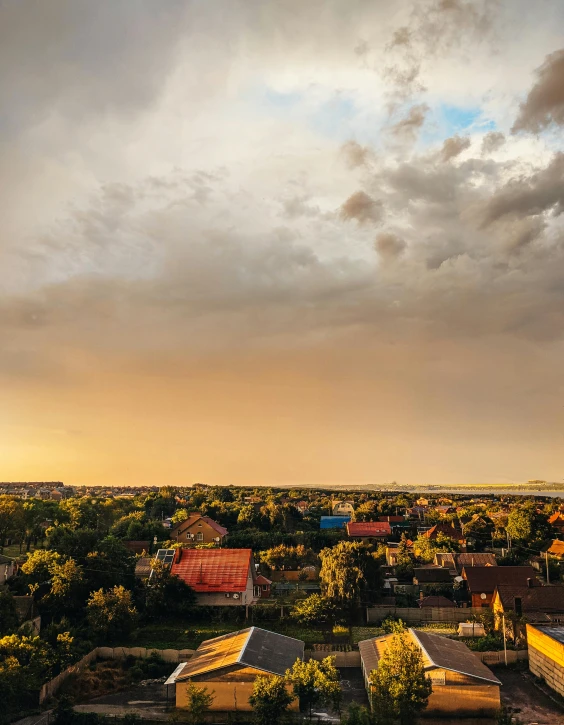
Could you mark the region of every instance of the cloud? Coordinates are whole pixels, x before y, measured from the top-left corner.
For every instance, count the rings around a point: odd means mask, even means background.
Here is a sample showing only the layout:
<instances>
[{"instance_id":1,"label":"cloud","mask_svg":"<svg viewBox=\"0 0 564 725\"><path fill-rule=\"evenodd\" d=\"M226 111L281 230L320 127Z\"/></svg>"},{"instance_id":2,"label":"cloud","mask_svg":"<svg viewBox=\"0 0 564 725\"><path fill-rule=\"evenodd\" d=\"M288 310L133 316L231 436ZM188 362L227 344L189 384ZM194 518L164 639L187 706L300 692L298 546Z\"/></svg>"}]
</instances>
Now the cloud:
<instances>
[{"instance_id":1,"label":"cloud","mask_svg":"<svg viewBox=\"0 0 564 725\"><path fill-rule=\"evenodd\" d=\"M375 242L375 248L378 253L386 262L397 258L403 253L406 247L405 241L393 233L382 233L377 236Z\"/></svg>"},{"instance_id":2,"label":"cloud","mask_svg":"<svg viewBox=\"0 0 564 725\"><path fill-rule=\"evenodd\" d=\"M357 142L353 140L349 140L342 146L341 151L347 166L352 169L359 167L364 166L369 162L373 155L372 150L366 146L362 146Z\"/></svg>"},{"instance_id":3,"label":"cloud","mask_svg":"<svg viewBox=\"0 0 564 725\"><path fill-rule=\"evenodd\" d=\"M471 145L471 140L466 137L454 136L445 140L441 152L441 157L444 162L446 162L459 155Z\"/></svg>"},{"instance_id":4,"label":"cloud","mask_svg":"<svg viewBox=\"0 0 564 725\"><path fill-rule=\"evenodd\" d=\"M360 224L365 224L371 222L378 222L382 219L383 211L382 202L371 197L365 192L361 190L352 194L342 205L340 209L341 217L345 220L356 220Z\"/></svg>"},{"instance_id":5,"label":"cloud","mask_svg":"<svg viewBox=\"0 0 564 725\"><path fill-rule=\"evenodd\" d=\"M425 119L429 109L428 104L419 104L411 107L405 116L391 127L390 131L394 136L408 140L415 140L419 131L425 123Z\"/></svg>"},{"instance_id":6,"label":"cloud","mask_svg":"<svg viewBox=\"0 0 564 725\"><path fill-rule=\"evenodd\" d=\"M494 152L498 150L502 147L505 142L505 137L503 133L495 131L491 131L485 135L482 144L482 155L486 155Z\"/></svg>"},{"instance_id":7,"label":"cloud","mask_svg":"<svg viewBox=\"0 0 564 725\"><path fill-rule=\"evenodd\" d=\"M547 56L542 66L536 70L537 81L530 91L525 101L520 107L520 111L512 128L512 132L526 131L538 133L552 124L564 126L564 48Z\"/></svg>"},{"instance_id":8,"label":"cloud","mask_svg":"<svg viewBox=\"0 0 564 725\"><path fill-rule=\"evenodd\" d=\"M538 215L548 211L559 216L564 210L564 153L557 153L547 167L529 176L523 176L506 184L497 190L485 206L484 217L484 225L488 225L506 216L525 217Z\"/></svg>"}]
</instances>

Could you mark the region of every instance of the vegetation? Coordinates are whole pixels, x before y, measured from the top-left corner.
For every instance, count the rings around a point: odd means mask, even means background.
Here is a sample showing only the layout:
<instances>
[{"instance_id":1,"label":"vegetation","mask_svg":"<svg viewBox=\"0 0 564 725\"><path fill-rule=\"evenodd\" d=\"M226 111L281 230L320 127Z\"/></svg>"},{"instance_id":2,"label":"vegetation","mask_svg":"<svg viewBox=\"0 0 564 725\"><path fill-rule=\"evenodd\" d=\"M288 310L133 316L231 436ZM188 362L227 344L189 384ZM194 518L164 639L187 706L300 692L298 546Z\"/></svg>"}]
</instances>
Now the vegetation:
<instances>
[{"instance_id":1,"label":"vegetation","mask_svg":"<svg viewBox=\"0 0 564 725\"><path fill-rule=\"evenodd\" d=\"M333 657L328 657L320 661L312 659L306 661L296 660L292 668L286 672L286 678L292 683L295 696L299 698L300 708L308 713L311 720L313 707L320 703L328 703L339 713L342 696L338 672L335 666Z\"/></svg>"},{"instance_id":2,"label":"vegetation","mask_svg":"<svg viewBox=\"0 0 564 725\"><path fill-rule=\"evenodd\" d=\"M388 725L398 721L402 725L411 725L425 708L432 689L431 682L425 675L423 659L420 649L410 640L407 634L395 634L379 662L378 668L372 671L370 675L371 699L378 725Z\"/></svg>"},{"instance_id":3,"label":"vegetation","mask_svg":"<svg viewBox=\"0 0 564 725\"><path fill-rule=\"evenodd\" d=\"M186 687L186 698L187 704L185 709L188 721L191 725L201 725L212 705L214 700L214 692L209 692L208 688L199 686L193 683L189 683Z\"/></svg>"},{"instance_id":4,"label":"vegetation","mask_svg":"<svg viewBox=\"0 0 564 725\"><path fill-rule=\"evenodd\" d=\"M255 681L252 694L249 699L254 712L254 717L257 725L276 725L284 715L294 698L287 688L287 682L285 678L280 676L269 677L265 676L258 676Z\"/></svg>"}]
</instances>

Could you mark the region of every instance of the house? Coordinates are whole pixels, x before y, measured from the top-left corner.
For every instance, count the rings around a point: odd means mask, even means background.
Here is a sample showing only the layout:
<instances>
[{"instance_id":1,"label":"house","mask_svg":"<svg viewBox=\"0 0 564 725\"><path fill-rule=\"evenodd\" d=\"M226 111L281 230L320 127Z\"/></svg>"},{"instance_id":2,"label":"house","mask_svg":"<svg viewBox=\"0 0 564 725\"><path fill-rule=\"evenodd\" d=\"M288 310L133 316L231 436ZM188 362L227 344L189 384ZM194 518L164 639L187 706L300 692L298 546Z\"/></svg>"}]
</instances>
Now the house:
<instances>
[{"instance_id":1,"label":"house","mask_svg":"<svg viewBox=\"0 0 564 725\"><path fill-rule=\"evenodd\" d=\"M454 513L455 509L453 507L446 505L442 506L436 506L435 509L440 515L445 516Z\"/></svg>"},{"instance_id":2,"label":"house","mask_svg":"<svg viewBox=\"0 0 564 725\"><path fill-rule=\"evenodd\" d=\"M152 569L152 565L153 559L150 557L141 557L136 561L135 570L135 577L142 579L146 579L150 576Z\"/></svg>"},{"instance_id":3,"label":"house","mask_svg":"<svg viewBox=\"0 0 564 725\"><path fill-rule=\"evenodd\" d=\"M124 540L122 542L125 548L132 553L140 555L148 553L150 549L151 541L131 540Z\"/></svg>"},{"instance_id":4,"label":"house","mask_svg":"<svg viewBox=\"0 0 564 725\"><path fill-rule=\"evenodd\" d=\"M343 529L350 520L350 516L320 516L320 530L331 529Z\"/></svg>"},{"instance_id":5,"label":"house","mask_svg":"<svg viewBox=\"0 0 564 725\"><path fill-rule=\"evenodd\" d=\"M450 717L454 718L477 717L496 717L500 707L500 682L486 665L461 642L437 635L409 629L408 634L412 642L421 649L425 671L432 683L432 692L422 717ZM377 669L379 661L395 634L391 634L359 642L361 665L367 690L370 698L370 687L369 678L372 670Z\"/></svg>"},{"instance_id":6,"label":"house","mask_svg":"<svg viewBox=\"0 0 564 725\"><path fill-rule=\"evenodd\" d=\"M545 625L536 625L526 624L529 661L529 668L532 674L541 679L550 687L560 695L564 697L564 626L553 627Z\"/></svg>"},{"instance_id":7,"label":"house","mask_svg":"<svg viewBox=\"0 0 564 725\"><path fill-rule=\"evenodd\" d=\"M444 596L436 595L432 595L421 598L418 602L420 608L438 607L443 608L453 608L456 606L454 602Z\"/></svg>"},{"instance_id":8,"label":"house","mask_svg":"<svg viewBox=\"0 0 564 725\"><path fill-rule=\"evenodd\" d=\"M385 539L391 535L391 525L387 522L381 522L347 522L346 527L347 533L350 537L364 540L379 539Z\"/></svg>"},{"instance_id":9,"label":"house","mask_svg":"<svg viewBox=\"0 0 564 725\"><path fill-rule=\"evenodd\" d=\"M464 567L483 566L497 566L497 562L494 554L490 553L465 553L443 552L436 552L434 559L434 564L440 566L448 568L453 576L459 575Z\"/></svg>"},{"instance_id":10,"label":"house","mask_svg":"<svg viewBox=\"0 0 564 725\"><path fill-rule=\"evenodd\" d=\"M181 522L176 523L171 529L170 534L171 539L184 544L215 544L220 545L228 534L228 530L219 525L209 517L200 515L199 513L192 513L188 518Z\"/></svg>"},{"instance_id":11,"label":"house","mask_svg":"<svg viewBox=\"0 0 564 725\"><path fill-rule=\"evenodd\" d=\"M255 586L259 587L260 595L260 599L269 598L271 594L271 587L272 581L261 574L257 574L255 581Z\"/></svg>"},{"instance_id":12,"label":"house","mask_svg":"<svg viewBox=\"0 0 564 725\"><path fill-rule=\"evenodd\" d=\"M460 529L455 527L454 523L450 524L444 523L440 523L434 525L426 531L422 533L422 536L431 540L435 540L441 535L449 538L455 541L463 551L465 551L467 542Z\"/></svg>"},{"instance_id":13,"label":"house","mask_svg":"<svg viewBox=\"0 0 564 725\"><path fill-rule=\"evenodd\" d=\"M16 568L16 564L14 560L6 556L0 555L0 585L2 585L15 574Z\"/></svg>"},{"instance_id":14,"label":"house","mask_svg":"<svg viewBox=\"0 0 564 725\"><path fill-rule=\"evenodd\" d=\"M302 641L256 627L252 627L205 641L200 645L190 660L179 665L165 683L168 695L171 688L174 692L176 708L187 707L187 684L192 683L208 688L208 692L213 692L213 701L210 711L229 712L239 711L248 712L252 710L249 700L253 690L255 679L259 676L282 676L299 659L304 658L304 645ZM289 710L299 711L299 702L294 699ZM287 688L291 693L291 684Z\"/></svg>"},{"instance_id":15,"label":"house","mask_svg":"<svg viewBox=\"0 0 564 725\"><path fill-rule=\"evenodd\" d=\"M448 569L440 567L422 567L414 569L413 583L419 586L424 590L436 587L438 585L452 585L453 582L452 577Z\"/></svg>"},{"instance_id":16,"label":"house","mask_svg":"<svg viewBox=\"0 0 564 725\"><path fill-rule=\"evenodd\" d=\"M564 621L564 585L540 586L519 586L507 584L497 584L492 600L492 610L497 616L496 629L501 628L502 615L512 612L518 617L526 616L530 618L545 617L547 622L556 619Z\"/></svg>"},{"instance_id":17,"label":"house","mask_svg":"<svg viewBox=\"0 0 564 725\"><path fill-rule=\"evenodd\" d=\"M298 511L304 515L309 511L309 503L303 500L296 503L295 507Z\"/></svg>"},{"instance_id":18,"label":"house","mask_svg":"<svg viewBox=\"0 0 564 725\"><path fill-rule=\"evenodd\" d=\"M416 502L416 505L421 507L425 507L429 506L429 501L428 499L424 497L420 497Z\"/></svg>"},{"instance_id":19,"label":"house","mask_svg":"<svg viewBox=\"0 0 564 725\"><path fill-rule=\"evenodd\" d=\"M560 533L564 534L564 513L560 511L557 511L549 517L548 522L551 525Z\"/></svg>"},{"instance_id":20,"label":"house","mask_svg":"<svg viewBox=\"0 0 564 725\"><path fill-rule=\"evenodd\" d=\"M256 574L251 549L215 549L180 548L175 550L170 572L181 579L195 591L198 605L207 606L248 606L254 604L260 596L261 589L256 583Z\"/></svg>"},{"instance_id":21,"label":"house","mask_svg":"<svg viewBox=\"0 0 564 725\"><path fill-rule=\"evenodd\" d=\"M338 500L334 500L331 504L331 510L333 516L352 516L354 509L354 502L349 500L342 501Z\"/></svg>"},{"instance_id":22,"label":"house","mask_svg":"<svg viewBox=\"0 0 564 725\"><path fill-rule=\"evenodd\" d=\"M467 589L471 599L471 607L490 608L495 588L501 584L516 586L528 586L528 579L535 586L540 586L540 582L536 578L534 569L529 566L483 566L479 567L464 567L461 574L466 583Z\"/></svg>"},{"instance_id":23,"label":"house","mask_svg":"<svg viewBox=\"0 0 564 725\"><path fill-rule=\"evenodd\" d=\"M547 549L547 553L552 557L559 559L564 559L564 541L558 540L560 539L556 539L551 542L551 546Z\"/></svg>"}]
</instances>

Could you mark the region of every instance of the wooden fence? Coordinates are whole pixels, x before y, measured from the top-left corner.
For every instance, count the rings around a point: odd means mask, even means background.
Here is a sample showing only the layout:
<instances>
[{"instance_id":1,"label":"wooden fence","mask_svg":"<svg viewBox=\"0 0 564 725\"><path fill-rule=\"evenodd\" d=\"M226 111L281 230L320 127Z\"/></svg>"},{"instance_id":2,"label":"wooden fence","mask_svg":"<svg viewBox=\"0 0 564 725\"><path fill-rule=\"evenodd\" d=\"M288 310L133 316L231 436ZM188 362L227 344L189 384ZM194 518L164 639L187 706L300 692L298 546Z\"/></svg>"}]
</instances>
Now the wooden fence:
<instances>
[{"instance_id":1,"label":"wooden fence","mask_svg":"<svg viewBox=\"0 0 564 725\"><path fill-rule=\"evenodd\" d=\"M393 605L377 605L372 607L367 608L367 622L372 623L379 622L390 616L397 617L408 623L423 623L427 622L448 623L456 623L468 621L474 615L484 614L484 609L478 608L435 607L413 608L407 608L397 607Z\"/></svg>"}]
</instances>

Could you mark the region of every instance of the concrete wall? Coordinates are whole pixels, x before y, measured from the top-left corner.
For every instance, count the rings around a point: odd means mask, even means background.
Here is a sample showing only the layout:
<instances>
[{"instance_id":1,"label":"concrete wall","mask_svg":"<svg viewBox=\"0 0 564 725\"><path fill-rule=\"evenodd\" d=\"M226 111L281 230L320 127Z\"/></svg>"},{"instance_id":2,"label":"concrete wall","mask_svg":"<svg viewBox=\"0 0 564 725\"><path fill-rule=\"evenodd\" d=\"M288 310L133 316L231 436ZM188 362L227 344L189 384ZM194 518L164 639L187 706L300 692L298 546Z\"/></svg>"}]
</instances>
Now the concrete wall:
<instances>
[{"instance_id":1,"label":"concrete wall","mask_svg":"<svg viewBox=\"0 0 564 725\"><path fill-rule=\"evenodd\" d=\"M462 684L458 685L453 684L439 685L433 684L433 690L428 702L428 705L422 717L442 717L455 716L460 718L467 717L494 717L500 709L500 686L484 684L471 686Z\"/></svg>"},{"instance_id":2,"label":"concrete wall","mask_svg":"<svg viewBox=\"0 0 564 725\"><path fill-rule=\"evenodd\" d=\"M529 667L531 672L538 677L542 677L550 687L564 697L564 645L533 626L526 624L529 653Z\"/></svg>"},{"instance_id":3,"label":"concrete wall","mask_svg":"<svg viewBox=\"0 0 564 725\"><path fill-rule=\"evenodd\" d=\"M253 692L254 682L231 682L217 681L209 680L211 681L197 683L198 687L207 688L208 693L212 694L214 699L210 709L211 711L220 712L232 712L237 711L246 712L250 712L252 708L249 702L249 698ZM183 708L187 706L187 697L186 695L188 683L177 682L176 687L176 708ZM288 709L295 712L299 711L299 704L296 698L293 702ZM290 693L292 688L289 684L287 688Z\"/></svg>"},{"instance_id":4,"label":"concrete wall","mask_svg":"<svg viewBox=\"0 0 564 725\"><path fill-rule=\"evenodd\" d=\"M335 667L342 668L353 667L357 668L361 667L360 651L350 651L346 652L340 651L318 651L306 650L304 654L304 659L307 660L312 659L320 661L329 656L335 657Z\"/></svg>"}]
</instances>

